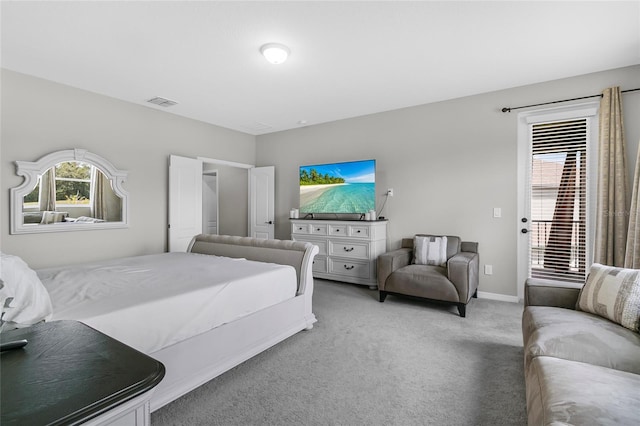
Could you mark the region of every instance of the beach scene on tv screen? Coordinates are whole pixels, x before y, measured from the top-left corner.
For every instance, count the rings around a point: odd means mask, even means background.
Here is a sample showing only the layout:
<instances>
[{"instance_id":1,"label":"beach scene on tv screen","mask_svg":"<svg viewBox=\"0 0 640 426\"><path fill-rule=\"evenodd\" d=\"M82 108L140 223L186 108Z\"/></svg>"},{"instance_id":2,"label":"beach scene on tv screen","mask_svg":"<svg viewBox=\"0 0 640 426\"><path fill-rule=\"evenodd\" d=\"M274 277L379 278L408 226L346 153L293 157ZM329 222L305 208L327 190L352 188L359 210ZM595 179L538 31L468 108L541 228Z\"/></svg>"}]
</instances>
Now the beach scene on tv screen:
<instances>
[{"instance_id":1,"label":"beach scene on tv screen","mask_svg":"<svg viewBox=\"0 0 640 426\"><path fill-rule=\"evenodd\" d=\"M300 212L305 213L364 213L375 208L375 160L370 160L362 161L305 166L300 166Z\"/></svg>"}]
</instances>

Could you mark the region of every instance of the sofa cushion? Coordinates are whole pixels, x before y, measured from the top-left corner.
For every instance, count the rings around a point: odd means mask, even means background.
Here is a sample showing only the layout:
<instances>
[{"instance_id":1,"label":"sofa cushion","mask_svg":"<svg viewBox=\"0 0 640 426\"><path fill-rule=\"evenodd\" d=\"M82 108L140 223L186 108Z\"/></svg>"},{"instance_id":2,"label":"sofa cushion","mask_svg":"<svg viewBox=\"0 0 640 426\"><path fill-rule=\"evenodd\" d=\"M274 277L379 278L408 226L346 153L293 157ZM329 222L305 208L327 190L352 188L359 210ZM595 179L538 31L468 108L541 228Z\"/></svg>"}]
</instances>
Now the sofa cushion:
<instances>
[{"instance_id":1,"label":"sofa cushion","mask_svg":"<svg viewBox=\"0 0 640 426\"><path fill-rule=\"evenodd\" d=\"M620 371L588 364L542 356L534 359L526 372L527 385L526 390L528 425L628 425L637 424L640 414L640 375Z\"/></svg>"},{"instance_id":2,"label":"sofa cushion","mask_svg":"<svg viewBox=\"0 0 640 426\"><path fill-rule=\"evenodd\" d=\"M634 331L640 331L640 270L619 268L597 264L592 265L585 285L581 290L576 309L592 313L608 319Z\"/></svg>"},{"instance_id":3,"label":"sofa cushion","mask_svg":"<svg viewBox=\"0 0 640 426\"><path fill-rule=\"evenodd\" d=\"M534 358L540 356L551 356L568 360L579 361L630 372L640 374L640 334L634 332L599 316L575 310L541 306L527 306L524 311L522 324L524 343L525 367L527 368Z\"/></svg>"}]
</instances>

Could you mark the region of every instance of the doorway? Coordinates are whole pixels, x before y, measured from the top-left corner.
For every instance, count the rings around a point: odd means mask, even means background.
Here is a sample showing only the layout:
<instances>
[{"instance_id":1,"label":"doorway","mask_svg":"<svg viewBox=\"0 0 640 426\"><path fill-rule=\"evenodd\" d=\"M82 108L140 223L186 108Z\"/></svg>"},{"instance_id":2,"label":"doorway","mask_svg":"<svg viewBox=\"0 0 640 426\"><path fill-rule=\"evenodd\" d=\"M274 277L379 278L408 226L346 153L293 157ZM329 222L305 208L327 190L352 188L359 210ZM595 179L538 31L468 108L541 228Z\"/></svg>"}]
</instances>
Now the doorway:
<instances>
[{"instance_id":1,"label":"doorway","mask_svg":"<svg viewBox=\"0 0 640 426\"><path fill-rule=\"evenodd\" d=\"M218 170L204 170L202 178L202 206L203 210L202 219L202 232L205 234L212 234L217 235L219 227L219 203Z\"/></svg>"},{"instance_id":2,"label":"doorway","mask_svg":"<svg viewBox=\"0 0 640 426\"><path fill-rule=\"evenodd\" d=\"M517 263L518 299L524 299L524 283L529 278L539 278L560 281L584 281L586 271L591 264L594 235L595 199L598 124L597 119L598 101L562 107L521 113L518 117L518 259Z\"/></svg>"},{"instance_id":3,"label":"doorway","mask_svg":"<svg viewBox=\"0 0 640 426\"><path fill-rule=\"evenodd\" d=\"M172 252L184 252L194 236L201 233L245 236L250 235L260 238L273 238L274 220L274 186L273 182L274 170L272 166L262 167L202 157L192 158L171 155L169 159L169 200L168 249ZM263 182L262 176L267 176L272 180L268 183ZM263 173L264 169L269 169L271 173ZM249 180L249 176L257 177Z\"/></svg>"}]
</instances>

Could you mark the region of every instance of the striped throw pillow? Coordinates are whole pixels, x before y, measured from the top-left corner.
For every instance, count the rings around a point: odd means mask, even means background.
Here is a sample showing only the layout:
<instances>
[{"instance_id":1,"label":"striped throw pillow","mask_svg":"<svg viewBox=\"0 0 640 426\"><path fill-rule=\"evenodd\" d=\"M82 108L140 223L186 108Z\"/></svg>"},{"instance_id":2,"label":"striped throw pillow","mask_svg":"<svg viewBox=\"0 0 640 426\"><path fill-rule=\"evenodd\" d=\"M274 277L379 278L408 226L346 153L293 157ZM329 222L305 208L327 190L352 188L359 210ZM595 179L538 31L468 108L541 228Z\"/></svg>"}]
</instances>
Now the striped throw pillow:
<instances>
[{"instance_id":1,"label":"striped throw pillow","mask_svg":"<svg viewBox=\"0 0 640 426\"><path fill-rule=\"evenodd\" d=\"M603 317L634 331L640 332L640 270L619 268L597 264L592 265L586 282L580 293L576 308Z\"/></svg>"},{"instance_id":2,"label":"striped throw pillow","mask_svg":"<svg viewBox=\"0 0 640 426\"><path fill-rule=\"evenodd\" d=\"M437 237L416 236L414 239L414 263L417 264L443 266L445 266L447 261L447 236Z\"/></svg>"}]
</instances>

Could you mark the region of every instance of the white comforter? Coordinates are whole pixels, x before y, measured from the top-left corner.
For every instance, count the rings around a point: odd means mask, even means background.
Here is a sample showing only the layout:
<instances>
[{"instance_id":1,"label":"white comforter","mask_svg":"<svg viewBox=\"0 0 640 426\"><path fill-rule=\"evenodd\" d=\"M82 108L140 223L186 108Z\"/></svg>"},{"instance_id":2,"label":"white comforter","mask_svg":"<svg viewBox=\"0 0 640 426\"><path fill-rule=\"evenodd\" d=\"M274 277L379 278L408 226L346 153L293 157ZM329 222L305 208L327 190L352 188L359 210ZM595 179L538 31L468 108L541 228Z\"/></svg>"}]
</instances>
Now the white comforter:
<instances>
[{"instance_id":1,"label":"white comforter","mask_svg":"<svg viewBox=\"0 0 640 426\"><path fill-rule=\"evenodd\" d=\"M82 322L143 352L149 354L183 340L295 296L297 286L295 269L288 266L191 253L166 253L119 259L86 265L38 270L38 275L51 296L53 308L53 320L74 319Z\"/></svg>"}]
</instances>

